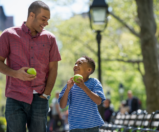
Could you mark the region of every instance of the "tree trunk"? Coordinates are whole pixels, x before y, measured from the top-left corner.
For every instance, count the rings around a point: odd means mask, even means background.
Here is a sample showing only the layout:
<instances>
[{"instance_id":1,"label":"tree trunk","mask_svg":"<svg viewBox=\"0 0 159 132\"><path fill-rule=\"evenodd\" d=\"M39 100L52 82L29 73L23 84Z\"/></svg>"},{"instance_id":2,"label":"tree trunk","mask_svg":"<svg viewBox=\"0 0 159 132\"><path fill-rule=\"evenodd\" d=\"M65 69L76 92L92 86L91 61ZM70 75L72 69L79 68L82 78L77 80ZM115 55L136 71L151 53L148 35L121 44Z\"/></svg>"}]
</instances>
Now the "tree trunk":
<instances>
[{"instance_id":1,"label":"tree trunk","mask_svg":"<svg viewBox=\"0 0 159 132\"><path fill-rule=\"evenodd\" d=\"M154 17L153 8L153 0L136 0L138 16L140 24L140 32L141 48L143 57L144 69L145 69L144 82L145 83L147 100L146 102L147 104L147 111L150 113L154 111L159 110L159 73L157 53L157 40L155 36L156 30L156 25Z\"/></svg>"}]
</instances>

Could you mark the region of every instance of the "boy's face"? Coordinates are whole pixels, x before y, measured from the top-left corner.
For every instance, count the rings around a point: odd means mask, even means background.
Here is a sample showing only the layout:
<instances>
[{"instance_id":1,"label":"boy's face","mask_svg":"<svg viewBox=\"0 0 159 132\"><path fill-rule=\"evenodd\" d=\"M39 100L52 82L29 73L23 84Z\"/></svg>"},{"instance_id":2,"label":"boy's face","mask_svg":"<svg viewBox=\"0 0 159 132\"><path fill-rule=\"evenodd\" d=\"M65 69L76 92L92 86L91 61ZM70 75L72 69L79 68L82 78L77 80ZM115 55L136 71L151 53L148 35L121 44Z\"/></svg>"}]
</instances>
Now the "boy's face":
<instances>
[{"instance_id":1,"label":"boy's face","mask_svg":"<svg viewBox=\"0 0 159 132\"><path fill-rule=\"evenodd\" d=\"M82 57L77 60L73 69L74 71L74 75L77 74L79 74L83 76L83 77L88 76L89 76L90 72L91 74L91 69L88 65L88 64L87 60L83 57Z\"/></svg>"}]
</instances>

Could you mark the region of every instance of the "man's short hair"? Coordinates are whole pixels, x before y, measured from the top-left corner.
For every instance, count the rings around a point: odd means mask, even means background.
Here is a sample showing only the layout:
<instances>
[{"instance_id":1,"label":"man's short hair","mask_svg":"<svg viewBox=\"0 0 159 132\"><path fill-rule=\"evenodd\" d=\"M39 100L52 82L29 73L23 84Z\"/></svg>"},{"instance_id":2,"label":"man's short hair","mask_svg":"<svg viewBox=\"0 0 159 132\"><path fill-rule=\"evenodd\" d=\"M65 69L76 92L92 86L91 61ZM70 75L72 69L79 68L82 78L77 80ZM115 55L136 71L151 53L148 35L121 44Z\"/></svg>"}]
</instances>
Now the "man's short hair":
<instances>
[{"instance_id":1,"label":"man's short hair","mask_svg":"<svg viewBox=\"0 0 159 132\"><path fill-rule=\"evenodd\" d=\"M46 10L50 11L49 6L48 8L48 4L47 6L44 2L40 1L35 1L29 6L28 11L28 18L29 16L29 15L32 11L36 16L39 12L40 14L40 9L42 8Z\"/></svg>"},{"instance_id":2,"label":"man's short hair","mask_svg":"<svg viewBox=\"0 0 159 132\"><path fill-rule=\"evenodd\" d=\"M89 65L92 69L91 75L95 70L95 63L93 59L87 56L83 56L88 62Z\"/></svg>"}]
</instances>

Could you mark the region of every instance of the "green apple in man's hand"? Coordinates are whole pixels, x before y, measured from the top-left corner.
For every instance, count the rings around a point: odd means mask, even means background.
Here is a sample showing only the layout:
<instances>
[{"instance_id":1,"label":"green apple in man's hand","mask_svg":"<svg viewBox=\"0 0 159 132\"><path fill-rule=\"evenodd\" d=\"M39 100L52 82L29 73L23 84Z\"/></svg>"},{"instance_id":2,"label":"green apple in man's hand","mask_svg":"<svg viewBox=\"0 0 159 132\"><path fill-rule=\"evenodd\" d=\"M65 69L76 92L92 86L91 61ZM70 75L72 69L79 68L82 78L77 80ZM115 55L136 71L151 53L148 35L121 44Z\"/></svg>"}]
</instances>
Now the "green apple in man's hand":
<instances>
[{"instance_id":1,"label":"green apple in man's hand","mask_svg":"<svg viewBox=\"0 0 159 132\"><path fill-rule=\"evenodd\" d=\"M75 74L73 80L74 82L78 83L80 82L76 80L80 78L83 79L83 76L79 74Z\"/></svg>"},{"instance_id":2,"label":"green apple in man's hand","mask_svg":"<svg viewBox=\"0 0 159 132\"><path fill-rule=\"evenodd\" d=\"M28 74L35 75L35 77L37 73L35 69L33 68L29 68L27 71Z\"/></svg>"}]
</instances>

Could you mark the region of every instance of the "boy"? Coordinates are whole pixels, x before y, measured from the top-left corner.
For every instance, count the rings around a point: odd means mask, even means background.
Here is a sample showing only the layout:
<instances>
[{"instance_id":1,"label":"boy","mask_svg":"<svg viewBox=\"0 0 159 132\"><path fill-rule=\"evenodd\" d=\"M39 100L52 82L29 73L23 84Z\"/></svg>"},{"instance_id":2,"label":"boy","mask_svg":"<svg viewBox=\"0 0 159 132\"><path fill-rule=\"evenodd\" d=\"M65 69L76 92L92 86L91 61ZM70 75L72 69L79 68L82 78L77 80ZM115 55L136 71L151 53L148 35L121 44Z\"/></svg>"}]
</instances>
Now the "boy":
<instances>
[{"instance_id":1,"label":"boy","mask_svg":"<svg viewBox=\"0 0 159 132\"><path fill-rule=\"evenodd\" d=\"M74 70L74 74L79 74L83 76L83 79L78 79L76 80L80 83L73 82L73 77L71 77L68 81L66 86L64 87L59 96L59 100L60 106L62 109L69 105L69 117L68 115L69 128L70 132L99 132L99 126L103 125L104 123L98 111L98 109L97 105L100 105L105 99L101 83L96 79L94 78L89 78L90 74L94 73L95 68L95 64L94 60L86 56L85 56L78 59L73 69Z\"/></svg>"}]
</instances>

